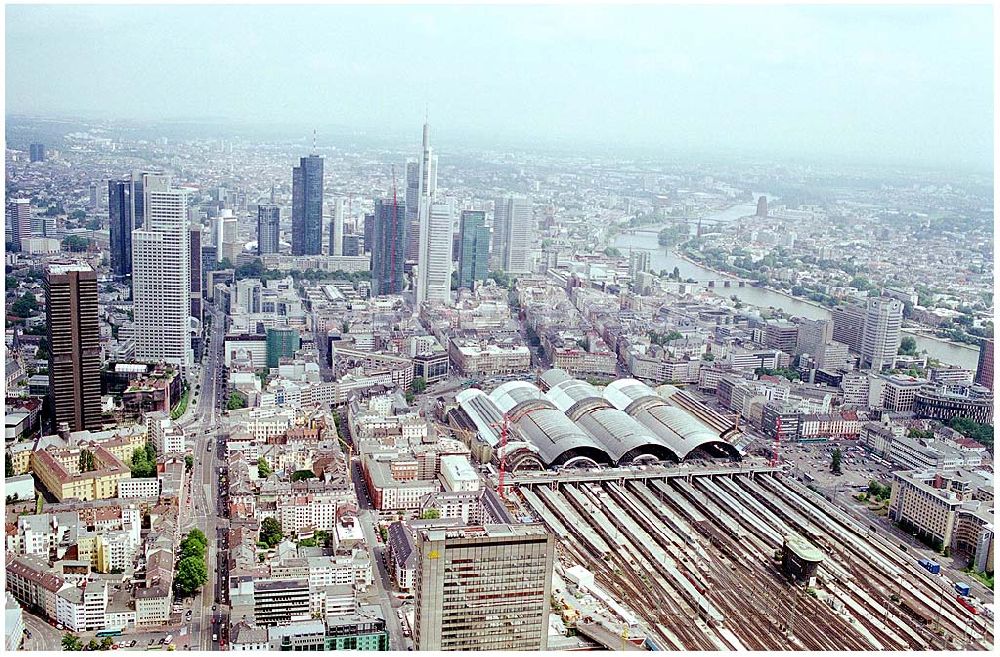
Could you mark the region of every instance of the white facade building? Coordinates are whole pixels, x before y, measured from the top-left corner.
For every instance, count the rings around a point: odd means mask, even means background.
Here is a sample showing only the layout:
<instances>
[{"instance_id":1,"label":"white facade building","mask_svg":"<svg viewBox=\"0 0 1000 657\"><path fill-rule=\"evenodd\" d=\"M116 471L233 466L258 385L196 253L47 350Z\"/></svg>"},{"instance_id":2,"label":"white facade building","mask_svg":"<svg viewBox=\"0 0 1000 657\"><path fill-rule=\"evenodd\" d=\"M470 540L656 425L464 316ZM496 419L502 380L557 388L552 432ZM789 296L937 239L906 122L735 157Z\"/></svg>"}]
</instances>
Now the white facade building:
<instances>
[{"instance_id":1,"label":"white facade building","mask_svg":"<svg viewBox=\"0 0 1000 657\"><path fill-rule=\"evenodd\" d=\"M190 242L186 191L171 188L169 176L143 174L145 222L142 228L133 231L133 305L135 329L135 359L142 361L163 361L187 368L193 361L190 334Z\"/></svg>"},{"instance_id":2,"label":"white facade building","mask_svg":"<svg viewBox=\"0 0 1000 657\"><path fill-rule=\"evenodd\" d=\"M531 202L527 198L516 196L496 199L493 225L494 237L494 254L501 269L508 273L529 273L531 269L529 255L532 245L533 223L533 210Z\"/></svg>"}]
</instances>

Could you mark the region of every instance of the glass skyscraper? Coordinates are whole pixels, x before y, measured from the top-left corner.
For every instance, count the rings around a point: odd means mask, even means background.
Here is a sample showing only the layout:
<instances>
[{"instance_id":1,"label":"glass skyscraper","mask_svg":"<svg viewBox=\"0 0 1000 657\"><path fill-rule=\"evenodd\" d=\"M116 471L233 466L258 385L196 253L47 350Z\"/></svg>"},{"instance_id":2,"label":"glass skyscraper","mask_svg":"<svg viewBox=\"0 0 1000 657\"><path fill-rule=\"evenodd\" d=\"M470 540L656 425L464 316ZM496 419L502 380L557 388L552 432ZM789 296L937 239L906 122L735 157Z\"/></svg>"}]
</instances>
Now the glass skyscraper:
<instances>
[{"instance_id":1,"label":"glass skyscraper","mask_svg":"<svg viewBox=\"0 0 1000 657\"><path fill-rule=\"evenodd\" d=\"M278 253L280 244L279 240L280 230L280 207L273 204L263 204L258 206L258 220L257 227L258 249L258 254L262 255L267 254Z\"/></svg>"},{"instance_id":2,"label":"glass skyscraper","mask_svg":"<svg viewBox=\"0 0 1000 657\"><path fill-rule=\"evenodd\" d=\"M300 159L300 166L293 168L292 233L292 255L318 255L322 253L323 189L323 159L317 155L311 155Z\"/></svg>"},{"instance_id":3,"label":"glass skyscraper","mask_svg":"<svg viewBox=\"0 0 1000 657\"><path fill-rule=\"evenodd\" d=\"M485 212L481 211L464 210L461 214L459 249L459 287L472 289L474 281L483 281L487 277L488 269L490 234L485 224Z\"/></svg>"},{"instance_id":4,"label":"glass skyscraper","mask_svg":"<svg viewBox=\"0 0 1000 657\"><path fill-rule=\"evenodd\" d=\"M405 202L394 203L391 199L381 199L376 201L372 251L372 285L373 295L400 294L403 289L403 271L406 258L406 209Z\"/></svg>"}]
</instances>

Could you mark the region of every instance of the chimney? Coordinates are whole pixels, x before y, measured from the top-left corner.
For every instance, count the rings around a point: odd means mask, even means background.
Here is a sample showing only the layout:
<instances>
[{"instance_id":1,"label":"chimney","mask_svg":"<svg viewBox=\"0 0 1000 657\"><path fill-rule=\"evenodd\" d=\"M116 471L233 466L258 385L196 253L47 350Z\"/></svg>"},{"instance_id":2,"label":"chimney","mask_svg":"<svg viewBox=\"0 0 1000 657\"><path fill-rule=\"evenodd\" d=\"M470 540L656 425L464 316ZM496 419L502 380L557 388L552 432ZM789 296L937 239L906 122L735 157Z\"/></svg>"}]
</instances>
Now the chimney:
<instances>
[{"instance_id":1,"label":"chimney","mask_svg":"<svg viewBox=\"0 0 1000 657\"><path fill-rule=\"evenodd\" d=\"M59 422L57 426L57 432L60 437L64 440L68 442L70 437L70 430L68 422Z\"/></svg>"}]
</instances>

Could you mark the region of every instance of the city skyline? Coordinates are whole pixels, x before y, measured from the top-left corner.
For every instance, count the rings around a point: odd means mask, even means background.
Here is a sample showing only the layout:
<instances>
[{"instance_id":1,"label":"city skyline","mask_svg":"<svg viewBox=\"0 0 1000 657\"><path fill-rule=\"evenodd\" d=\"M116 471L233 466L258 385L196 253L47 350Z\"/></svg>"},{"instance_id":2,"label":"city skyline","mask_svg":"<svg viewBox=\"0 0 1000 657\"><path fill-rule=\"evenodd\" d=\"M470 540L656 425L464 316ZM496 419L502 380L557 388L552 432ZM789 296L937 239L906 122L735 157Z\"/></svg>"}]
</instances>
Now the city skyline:
<instances>
[{"instance_id":1,"label":"city skyline","mask_svg":"<svg viewBox=\"0 0 1000 657\"><path fill-rule=\"evenodd\" d=\"M232 121L279 125L335 125L402 136L428 108L434 124L449 127L440 133L439 149L483 138L495 143L661 151L668 155L715 153L992 169L992 40L988 7L582 7L515 7L465 8L308 7L120 8L111 13L89 8L18 6L7 10L8 112L46 115L101 113L106 118L160 120L192 115L192 94L242 99L213 105L211 114ZM178 79L149 85L121 59L99 50L100 40L80 41L90 28L115 33L124 49L135 39L153 56L169 45L146 28L148 23L192 46L169 52ZM103 70L125 83L92 100L82 70ZM394 36L407 29L428 44L411 60ZM423 70L419 85L399 71L401 60ZM380 45L372 49L369 26L379 25ZM485 54L492 51L514 53L510 61ZM309 38L321 28L336 38ZM283 33L297 33L296 43L284 43ZM306 81L318 75L328 82L318 86ZM288 28L268 35L273 24Z\"/></svg>"}]
</instances>

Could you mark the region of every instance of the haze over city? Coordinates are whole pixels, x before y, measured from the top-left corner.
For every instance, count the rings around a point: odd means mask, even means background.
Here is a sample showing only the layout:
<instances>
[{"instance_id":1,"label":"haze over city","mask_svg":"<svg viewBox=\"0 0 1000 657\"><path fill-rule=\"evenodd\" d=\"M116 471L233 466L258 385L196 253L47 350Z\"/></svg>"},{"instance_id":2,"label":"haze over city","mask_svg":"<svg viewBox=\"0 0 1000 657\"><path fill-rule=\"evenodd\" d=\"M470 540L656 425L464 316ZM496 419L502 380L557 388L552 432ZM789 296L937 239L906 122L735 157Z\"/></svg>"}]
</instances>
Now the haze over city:
<instances>
[{"instance_id":1,"label":"haze over city","mask_svg":"<svg viewBox=\"0 0 1000 657\"><path fill-rule=\"evenodd\" d=\"M64 6L7 6L5 154L5 533L4 652L13 651L527 651L991 651L995 649L995 345L992 8L985 6Z\"/></svg>"},{"instance_id":2,"label":"haze over city","mask_svg":"<svg viewBox=\"0 0 1000 657\"><path fill-rule=\"evenodd\" d=\"M993 24L990 6L797 6L556 6L552 7L242 6L31 6L7 6L7 112L150 120L219 118L307 131L328 125L393 135L409 134L428 106L442 150L470 141L494 147L538 145L690 155L750 154L814 159L992 170Z\"/></svg>"}]
</instances>

